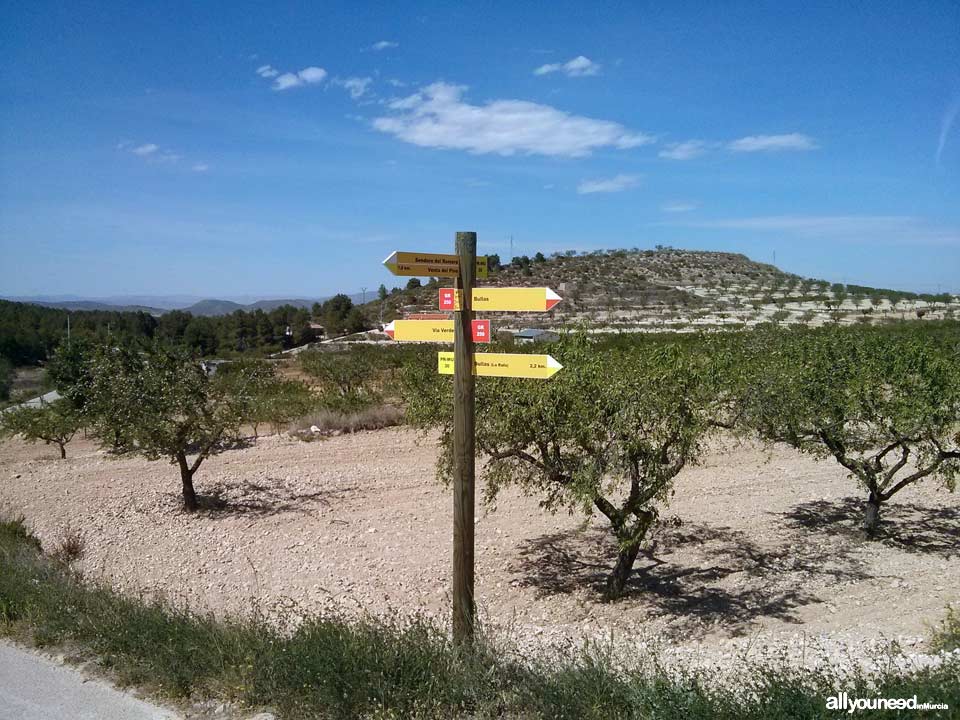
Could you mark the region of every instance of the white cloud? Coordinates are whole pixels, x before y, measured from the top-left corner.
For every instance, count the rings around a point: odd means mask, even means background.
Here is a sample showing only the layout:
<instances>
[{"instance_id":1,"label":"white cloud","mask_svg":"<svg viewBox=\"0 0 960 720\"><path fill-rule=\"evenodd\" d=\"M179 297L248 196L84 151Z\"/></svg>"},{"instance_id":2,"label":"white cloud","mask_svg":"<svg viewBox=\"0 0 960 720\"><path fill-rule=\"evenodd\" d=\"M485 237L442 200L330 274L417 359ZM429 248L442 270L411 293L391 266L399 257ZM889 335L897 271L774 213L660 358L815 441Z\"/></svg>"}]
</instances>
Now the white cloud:
<instances>
[{"instance_id":1,"label":"white cloud","mask_svg":"<svg viewBox=\"0 0 960 720\"><path fill-rule=\"evenodd\" d=\"M652 223L656 225L714 230L719 229L748 230L791 235L804 240L824 240L833 241L879 243L898 245L922 244L931 245L960 245L960 230L955 228L935 227L921 217L889 215L842 215L828 216L806 215L783 215L779 216L762 216L694 221L675 221Z\"/></svg>"},{"instance_id":2,"label":"white cloud","mask_svg":"<svg viewBox=\"0 0 960 720\"><path fill-rule=\"evenodd\" d=\"M467 87L437 82L423 88L416 94L390 102L388 106L395 114L374 119L373 128L419 146L464 150L476 154L494 153L507 156L517 153L577 157L589 155L594 149L605 147L628 149L654 142L654 138L643 133L631 131L618 123L569 114L547 105L517 100L495 100L481 106L469 104L461 99Z\"/></svg>"},{"instance_id":3,"label":"white cloud","mask_svg":"<svg viewBox=\"0 0 960 720\"><path fill-rule=\"evenodd\" d=\"M670 144L663 150L659 151L659 157L668 159L679 160L686 160L695 158L705 153L711 144L701 140L690 140L683 142Z\"/></svg>"},{"instance_id":4,"label":"white cloud","mask_svg":"<svg viewBox=\"0 0 960 720\"><path fill-rule=\"evenodd\" d=\"M294 73L285 73L274 79L273 89L279 91L299 86L303 84L302 80Z\"/></svg>"},{"instance_id":5,"label":"white cloud","mask_svg":"<svg viewBox=\"0 0 960 720\"><path fill-rule=\"evenodd\" d=\"M273 78L279 75L279 71L272 67L271 65L267 64L257 68L256 73L260 76L264 78Z\"/></svg>"},{"instance_id":6,"label":"white cloud","mask_svg":"<svg viewBox=\"0 0 960 720\"><path fill-rule=\"evenodd\" d=\"M675 201L673 202L668 202L661 206L661 210L664 212L673 213L680 213L694 211L698 206L694 203L679 201Z\"/></svg>"},{"instance_id":7,"label":"white cloud","mask_svg":"<svg viewBox=\"0 0 960 720\"><path fill-rule=\"evenodd\" d=\"M192 171L201 173L209 170L209 166L204 163L197 163L192 166Z\"/></svg>"},{"instance_id":8,"label":"white cloud","mask_svg":"<svg viewBox=\"0 0 960 720\"><path fill-rule=\"evenodd\" d=\"M585 180L580 183L577 188L578 194L606 193L620 192L637 185L639 181L638 177L633 175L619 174L613 177L604 179Z\"/></svg>"},{"instance_id":9,"label":"white cloud","mask_svg":"<svg viewBox=\"0 0 960 720\"><path fill-rule=\"evenodd\" d=\"M172 165L180 162L185 157L182 153L166 148L162 148L154 143L148 143L135 146L131 141L123 141L117 145L117 149L127 151L141 158L147 163L153 165L165 164ZM191 169L198 172L206 171L207 164L198 163L193 165Z\"/></svg>"},{"instance_id":10,"label":"white cloud","mask_svg":"<svg viewBox=\"0 0 960 720\"><path fill-rule=\"evenodd\" d=\"M398 47L400 44L394 41L382 40L373 44L369 49L376 51L381 51Z\"/></svg>"},{"instance_id":11,"label":"white cloud","mask_svg":"<svg viewBox=\"0 0 960 720\"><path fill-rule=\"evenodd\" d=\"M306 83L319 83L326 77L327 73L324 69L311 66L300 71L296 74Z\"/></svg>"},{"instance_id":12,"label":"white cloud","mask_svg":"<svg viewBox=\"0 0 960 720\"><path fill-rule=\"evenodd\" d=\"M740 152L785 151L796 151L813 150L819 148L814 139L806 135L798 133L777 135L758 135L744 137L730 142L727 147L732 151Z\"/></svg>"},{"instance_id":13,"label":"white cloud","mask_svg":"<svg viewBox=\"0 0 960 720\"><path fill-rule=\"evenodd\" d=\"M327 76L327 72L322 68L311 66L296 72L289 72L281 74L275 77L273 81L273 90L280 91L309 84L317 84L322 82Z\"/></svg>"},{"instance_id":14,"label":"white cloud","mask_svg":"<svg viewBox=\"0 0 960 720\"><path fill-rule=\"evenodd\" d=\"M345 88L353 99L359 99L367 93L369 86L373 79L370 77L353 77L344 79L337 79L335 83Z\"/></svg>"},{"instance_id":15,"label":"white cloud","mask_svg":"<svg viewBox=\"0 0 960 720\"><path fill-rule=\"evenodd\" d=\"M601 66L582 55L580 55L564 63L556 63L541 65L532 72L536 75L544 75L556 72L562 72L570 77L579 77L592 76L598 74Z\"/></svg>"}]
</instances>

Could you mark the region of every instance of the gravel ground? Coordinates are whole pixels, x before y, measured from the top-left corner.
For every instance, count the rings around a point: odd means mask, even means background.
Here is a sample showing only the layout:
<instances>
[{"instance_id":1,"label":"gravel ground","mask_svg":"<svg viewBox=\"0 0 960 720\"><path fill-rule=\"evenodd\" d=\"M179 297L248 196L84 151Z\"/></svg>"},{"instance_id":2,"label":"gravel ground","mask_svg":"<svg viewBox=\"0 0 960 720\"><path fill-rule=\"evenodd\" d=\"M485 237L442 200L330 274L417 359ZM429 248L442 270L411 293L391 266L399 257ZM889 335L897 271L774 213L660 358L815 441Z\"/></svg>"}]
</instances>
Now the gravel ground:
<instances>
[{"instance_id":1,"label":"gravel ground","mask_svg":"<svg viewBox=\"0 0 960 720\"><path fill-rule=\"evenodd\" d=\"M647 553L640 555L627 597L613 604L601 603L598 588L612 562L612 545L603 519L543 512L534 498L503 492L495 510L477 512L477 597L484 622L528 649L558 647L612 636L627 656L652 653L711 666L741 656L785 655L801 663L864 661L892 641L905 651L898 663L926 663L925 639L948 603L960 601L960 498L930 483L902 491L886 511L888 538L865 543L857 529L861 503L853 483L833 462L818 462L781 447L771 450L729 442L709 453L701 466L684 471ZM379 613L392 609L447 617L452 509L449 491L434 481L435 447L406 429L388 429L307 443L284 436L261 438L255 445L208 459L195 478L207 509L190 516L179 509L177 470L167 463L107 456L89 441L75 440L62 462L51 448L10 439L0 445L0 509L24 515L48 549L70 531L82 532L87 547L80 568L130 593L156 593L217 612L244 613L256 605L287 616L334 607L351 612Z\"/></svg>"}]
</instances>

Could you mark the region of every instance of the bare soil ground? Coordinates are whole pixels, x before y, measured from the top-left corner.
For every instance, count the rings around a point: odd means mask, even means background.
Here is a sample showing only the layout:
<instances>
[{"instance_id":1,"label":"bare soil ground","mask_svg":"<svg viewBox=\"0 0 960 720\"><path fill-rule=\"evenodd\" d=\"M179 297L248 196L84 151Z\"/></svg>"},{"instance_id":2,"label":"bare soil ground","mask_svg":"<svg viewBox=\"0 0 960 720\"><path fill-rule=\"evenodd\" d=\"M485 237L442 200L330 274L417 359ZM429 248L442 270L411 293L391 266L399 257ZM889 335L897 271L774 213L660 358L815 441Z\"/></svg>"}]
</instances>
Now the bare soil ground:
<instances>
[{"instance_id":1,"label":"bare soil ground","mask_svg":"<svg viewBox=\"0 0 960 720\"><path fill-rule=\"evenodd\" d=\"M930 483L901 491L886 511L887 537L867 543L859 531L861 493L837 465L800 456L789 449L736 445L731 441L707 455L701 465L684 471L648 550L639 557L627 596L617 603L602 603L599 588L612 561L614 549L604 519L543 512L535 499L510 490L501 495L496 511L477 511L477 599L486 623L534 639L582 638L609 633L658 638L677 646L718 649L761 638L796 644L798 636L855 643L891 639L921 649L930 624L942 617L945 606L960 599L960 497ZM49 550L70 530L82 531L87 545L80 568L130 593L158 593L218 612L247 612L254 602L297 614L332 607L376 613L391 609L447 614L452 515L450 492L434 480L435 446L405 429L388 429L307 443L284 436L262 438L251 447L226 453L205 462L195 480L206 509L193 515L180 511L176 468L166 463L108 456L89 441L75 440L62 462L51 448L9 440L0 445L0 510L25 516Z\"/></svg>"}]
</instances>

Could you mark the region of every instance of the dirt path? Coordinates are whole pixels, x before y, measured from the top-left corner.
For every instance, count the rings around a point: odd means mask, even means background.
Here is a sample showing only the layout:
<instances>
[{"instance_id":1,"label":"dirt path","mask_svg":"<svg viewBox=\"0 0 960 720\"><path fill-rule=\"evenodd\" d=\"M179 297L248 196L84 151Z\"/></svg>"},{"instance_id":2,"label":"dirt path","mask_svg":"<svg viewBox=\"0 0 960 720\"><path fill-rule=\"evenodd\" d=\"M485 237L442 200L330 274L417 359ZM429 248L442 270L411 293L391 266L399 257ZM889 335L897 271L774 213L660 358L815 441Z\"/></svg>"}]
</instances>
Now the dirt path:
<instances>
[{"instance_id":1,"label":"dirt path","mask_svg":"<svg viewBox=\"0 0 960 720\"><path fill-rule=\"evenodd\" d=\"M886 512L897 538L867 543L858 534L859 500L854 485L833 462L817 462L787 450L732 446L682 474L664 520L650 550L639 558L628 596L615 604L602 604L596 587L612 563L612 547L602 517L584 523L582 516L543 513L534 498L504 492L495 511L477 513L477 599L487 622L533 637L582 636L616 631L717 648L759 632L766 638L828 637L855 642L888 638L919 646L948 603L960 600L960 497L930 484L903 490ZM176 469L165 463L107 457L90 442L73 442L63 462L48 448L11 440L0 445L0 508L24 514L48 548L72 527L86 535L83 569L125 590L158 592L218 611L243 612L255 601L269 605L290 600L305 612L333 606L377 612L390 608L446 614L452 507L448 491L433 480L433 445L417 443L411 431L392 429L307 443L284 437L263 438L254 446L209 459L197 475L197 488L215 508L192 516L178 510Z\"/></svg>"}]
</instances>

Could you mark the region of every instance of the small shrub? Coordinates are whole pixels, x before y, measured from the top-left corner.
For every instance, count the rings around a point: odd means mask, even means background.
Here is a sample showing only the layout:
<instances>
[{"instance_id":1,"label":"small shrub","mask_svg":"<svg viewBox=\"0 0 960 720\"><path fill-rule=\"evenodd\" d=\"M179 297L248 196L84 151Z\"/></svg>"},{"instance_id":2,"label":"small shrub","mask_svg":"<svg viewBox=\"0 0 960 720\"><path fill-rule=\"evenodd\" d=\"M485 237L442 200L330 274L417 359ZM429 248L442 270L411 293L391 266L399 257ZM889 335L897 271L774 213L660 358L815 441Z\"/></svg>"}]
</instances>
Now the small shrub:
<instances>
[{"instance_id":1,"label":"small shrub","mask_svg":"<svg viewBox=\"0 0 960 720\"><path fill-rule=\"evenodd\" d=\"M57 542L51 554L57 560L66 565L70 565L83 557L86 549L85 536L81 531L68 527L64 531L61 537Z\"/></svg>"},{"instance_id":2,"label":"small shrub","mask_svg":"<svg viewBox=\"0 0 960 720\"><path fill-rule=\"evenodd\" d=\"M951 607L948 607L946 616L939 627L934 630L931 645L935 650L952 652L960 649L960 612Z\"/></svg>"},{"instance_id":3,"label":"small shrub","mask_svg":"<svg viewBox=\"0 0 960 720\"><path fill-rule=\"evenodd\" d=\"M26 525L25 517L22 514L12 519L0 514L0 546L30 545L38 552L41 548L40 540L35 537Z\"/></svg>"}]
</instances>

